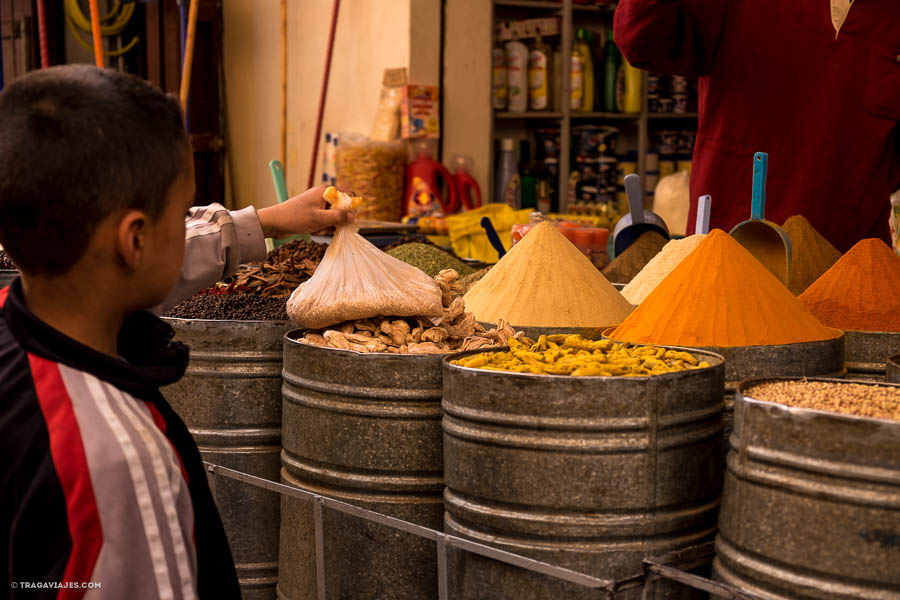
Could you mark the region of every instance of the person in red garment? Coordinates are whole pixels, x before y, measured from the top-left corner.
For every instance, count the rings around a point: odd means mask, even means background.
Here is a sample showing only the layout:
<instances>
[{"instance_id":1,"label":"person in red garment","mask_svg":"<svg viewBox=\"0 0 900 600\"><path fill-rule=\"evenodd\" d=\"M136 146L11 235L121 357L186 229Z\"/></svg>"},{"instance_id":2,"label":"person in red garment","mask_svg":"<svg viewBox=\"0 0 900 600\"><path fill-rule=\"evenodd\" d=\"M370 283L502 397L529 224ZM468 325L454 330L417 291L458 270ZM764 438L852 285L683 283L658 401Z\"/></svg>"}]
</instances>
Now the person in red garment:
<instances>
[{"instance_id":1,"label":"person in red garment","mask_svg":"<svg viewBox=\"0 0 900 600\"><path fill-rule=\"evenodd\" d=\"M900 146L897 127L900 120L900 0L620 0L614 19L615 42L632 65L657 72L699 77L699 124L693 159L689 227L692 234L698 196L712 194L710 226L727 230L749 217L753 153L761 150L769 154L766 218L780 224L793 214L803 214L838 250L845 251L861 238L878 237L888 242L889 197L900 185Z\"/></svg>"}]
</instances>

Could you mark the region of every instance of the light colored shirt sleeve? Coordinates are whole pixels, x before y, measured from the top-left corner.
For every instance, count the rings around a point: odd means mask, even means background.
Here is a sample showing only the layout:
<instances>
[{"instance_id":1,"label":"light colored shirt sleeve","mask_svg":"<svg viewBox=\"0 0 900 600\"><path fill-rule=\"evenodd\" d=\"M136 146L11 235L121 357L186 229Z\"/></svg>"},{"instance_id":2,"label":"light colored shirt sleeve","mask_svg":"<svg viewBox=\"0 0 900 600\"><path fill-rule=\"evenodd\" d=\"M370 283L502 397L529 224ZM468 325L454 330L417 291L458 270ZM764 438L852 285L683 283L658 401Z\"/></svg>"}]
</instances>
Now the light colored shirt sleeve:
<instances>
[{"instance_id":1,"label":"light colored shirt sleeve","mask_svg":"<svg viewBox=\"0 0 900 600\"><path fill-rule=\"evenodd\" d=\"M255 209L250 207L236 211L228 211L218 203L207 206L191 208L186 219L185 254L180 279L165 301L153 310L154 314L161 314L201 290L235 273L241 264L264 260L267 254L265 240Z\"/></svg>"}]
</instances>

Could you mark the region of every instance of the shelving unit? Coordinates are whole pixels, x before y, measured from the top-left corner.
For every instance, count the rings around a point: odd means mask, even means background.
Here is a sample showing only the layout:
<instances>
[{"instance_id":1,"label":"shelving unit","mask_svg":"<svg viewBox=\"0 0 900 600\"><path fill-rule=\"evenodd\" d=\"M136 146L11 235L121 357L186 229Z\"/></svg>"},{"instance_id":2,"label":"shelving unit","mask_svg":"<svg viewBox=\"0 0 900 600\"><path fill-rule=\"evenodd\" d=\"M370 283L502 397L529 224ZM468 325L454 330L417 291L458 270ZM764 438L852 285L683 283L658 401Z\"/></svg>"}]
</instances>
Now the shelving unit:
<instances>
[{"instance_id":1,"label":"shelving unit","mask_svg":"<svg viewBox=\"0 0 900 600\"><path fill-rule=\"evenodd\" d=\"M491 111L490 141L492 145L499 133L506 135L511 133L526 134L529 128L549 124L560 129L558 195L560 213L567 210L570 153L573 125L593 124L625 127L627 131L620 131L620 140L628 140L637 153L638 172L643 179L646 174L646 159L650 143L651 124L670 122L691 123L691 127L680 126L685 129L696 128L697 113L648 113L647 74L643 75L642 109L640 113L579 112L571 110L569 105L570 57L575 27L601 22L606 27L612 27L613 10L605 6L574 4L573 0L554 2L519 0L494 0L491 4L491 49L494 42L494 26L498 21L553 16L560 16L560 47L562 51L559 98L560 105L556 112L531 112L519 113ZM489 153L488 196L493 196L494 184L493 179L495 156L493 150ZM490 64L491 56L484 58Z\"/></svg>"}]
</instances>

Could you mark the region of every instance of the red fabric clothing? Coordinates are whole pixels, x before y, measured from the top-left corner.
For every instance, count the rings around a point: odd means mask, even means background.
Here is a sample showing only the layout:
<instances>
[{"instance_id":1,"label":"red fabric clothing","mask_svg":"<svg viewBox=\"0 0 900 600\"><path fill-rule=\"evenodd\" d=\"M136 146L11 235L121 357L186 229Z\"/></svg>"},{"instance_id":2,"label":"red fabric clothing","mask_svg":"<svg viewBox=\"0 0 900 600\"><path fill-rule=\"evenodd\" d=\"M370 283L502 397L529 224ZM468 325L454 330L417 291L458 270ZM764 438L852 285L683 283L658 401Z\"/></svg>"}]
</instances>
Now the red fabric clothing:
<instances>
[{"instance_id":1,"label":"red fabric clothing","mask_svg":"<svg viewBox=\"0 0 900 600\"><path fill-rule=\"evenodd\" d=\"M769 153L766 218L780 224L793 214L802 214L842 252L864 237L878 237L888 242L889 195L900 186L900 162L897 124L900 119L900 0L855 0L838 35L834 29L828 0L620 0L614 21L615 42L633 66L665 73L699 76L699 125L693 157L689 233L693 232L698 196L712 194L710 227L727 230L750 216L753 152L762 151Z\"/></svg>"}]
</instances>

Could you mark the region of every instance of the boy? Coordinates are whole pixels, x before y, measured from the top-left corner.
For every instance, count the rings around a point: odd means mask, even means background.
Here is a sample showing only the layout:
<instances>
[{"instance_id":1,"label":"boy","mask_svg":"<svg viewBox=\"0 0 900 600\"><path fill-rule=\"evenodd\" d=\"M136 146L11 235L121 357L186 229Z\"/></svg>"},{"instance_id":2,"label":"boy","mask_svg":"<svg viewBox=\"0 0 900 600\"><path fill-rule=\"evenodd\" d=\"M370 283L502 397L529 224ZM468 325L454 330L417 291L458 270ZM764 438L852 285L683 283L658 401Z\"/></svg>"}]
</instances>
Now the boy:
<instances>
[{"instance_id":1,"label":"boy","mask_svg":"<svg viewBox=\"0 0 900 600\"><path fill-rule=\"evenodd\" d=\"M137 78L85 65L38 70L9 85L0 96L0 243L20 268L21 278L0 291L0 535L0 577L12 595L127 598L236 598L240 596L233 562L196 445L185 426L157 390L179 379L187 366L188 348L172 341L172 329L144 309L174 303L235 270L238 264L265 257L264 237L309 232L349 220L349 214L324 209L321 187L275 207L231 213L218 206L191 209L194 192L191 152L178 103ZM38 587L43 582L66 589Z\"/></svg>"}]
</instances>

